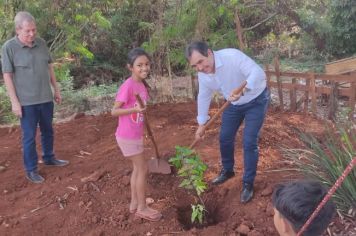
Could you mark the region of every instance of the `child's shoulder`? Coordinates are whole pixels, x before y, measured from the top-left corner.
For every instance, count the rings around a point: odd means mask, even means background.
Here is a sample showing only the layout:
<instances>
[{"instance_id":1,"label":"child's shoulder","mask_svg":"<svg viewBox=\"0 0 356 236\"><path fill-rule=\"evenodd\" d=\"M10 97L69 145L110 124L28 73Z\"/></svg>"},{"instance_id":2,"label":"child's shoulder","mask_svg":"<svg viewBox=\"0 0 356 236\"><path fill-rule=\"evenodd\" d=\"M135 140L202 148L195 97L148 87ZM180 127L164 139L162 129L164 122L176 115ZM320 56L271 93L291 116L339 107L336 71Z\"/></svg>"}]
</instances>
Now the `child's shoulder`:
<instances>
[{"instance_id":1,"label":"child's shoulder","mask_svg":"<svg viewBox=\"0 0 356 236\"><path fill-rule=\"evenodd\" d=\"M132 80L130 76L129 78L125 79L125 80L120 86L121 88L125 87L129 87L132 86Z\"/></svg>"}]
</instances>

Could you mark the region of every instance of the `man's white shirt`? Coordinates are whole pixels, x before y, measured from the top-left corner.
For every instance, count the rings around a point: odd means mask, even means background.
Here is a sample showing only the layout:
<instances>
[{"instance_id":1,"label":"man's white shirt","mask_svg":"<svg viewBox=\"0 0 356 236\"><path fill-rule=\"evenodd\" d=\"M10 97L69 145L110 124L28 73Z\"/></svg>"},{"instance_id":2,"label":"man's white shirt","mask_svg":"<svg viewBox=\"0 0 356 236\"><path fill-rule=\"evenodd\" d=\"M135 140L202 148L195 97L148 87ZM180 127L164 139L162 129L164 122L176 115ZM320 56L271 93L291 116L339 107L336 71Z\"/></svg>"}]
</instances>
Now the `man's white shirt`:
<instances>
[{"instance_id":1,"label":"man's white shirt","mask_svg":"<svg viewBox=\"0 0 356 236\"><path fill-rule=\"evenodd\" d=\"M262 68L253 60L239 50L231 48L228 48L217 51L213 51L215 64L215 74L207 74L200 72L198 74L199 85L198 104L198 113L197 120L200 125L205 124L210 118L208 115L211 99L214 92L219 92L227 100L233 90L241 86L242 82L246 80L247 84L246 86L247 90L244 95L237 101L231 103L235 105L242 105L249 102L261 94L266 87L266 75Z\"/></svg>"}]
</instances>

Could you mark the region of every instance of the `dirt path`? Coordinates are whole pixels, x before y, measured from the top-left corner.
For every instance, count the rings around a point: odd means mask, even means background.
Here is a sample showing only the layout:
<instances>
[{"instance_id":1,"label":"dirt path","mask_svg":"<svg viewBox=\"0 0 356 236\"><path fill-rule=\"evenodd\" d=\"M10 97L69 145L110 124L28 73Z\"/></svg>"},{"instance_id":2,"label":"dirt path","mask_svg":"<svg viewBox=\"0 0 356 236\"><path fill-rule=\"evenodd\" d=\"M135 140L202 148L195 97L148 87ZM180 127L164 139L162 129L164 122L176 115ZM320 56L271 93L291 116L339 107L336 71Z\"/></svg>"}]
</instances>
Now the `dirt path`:
<instances>
[{"instance_id":1,"label":"dirt path","mask_svg":"<svg viewBox=\"0 0 356 236\"><path fill-rule=\"evenodd\" d=\"M128 212L130 164L120 153L113 135L116 127L116 119L107 114L96 116L84 116L69 122L55 125L55 146L56 154L59 159L68 159L71 165L63 168L48 168L39 163L39 171L46 179L44 184L37 185L29 183L24 177L21 153L21 132L18 127L0 129L0 165L7 167L0 172L0 235L212 235L236 235L247 226L248 235L277 235L273 226L272 208L270 202L272 187L278 182L296 177L294 172L280 170L290 167L283 163L280 151L281 146L297 147L301 145L294 128L304 129L310 132L321 133L323 127L319 121L312 118L290 113L281 114L270 111L261 134L260 147L260 158L255 186L256 190L253 201L245 205L239 204L239 196L241 188L242 167L241 156L241 133L239 133L236 145L236 176L221 186L210 186L204 198L209 212L209 226L202 228L193 227L190 223L190 204L193 198L186 191L178 187L179 179L173 175L149 175L148 195L155 200L153 207L161 209L165 218L160 221L152 223L135 218ZM174 145L188 145L192 142L195 128L196 104L192 103L154 105L149 111L151 124L161 152L166 157L174 153ZM220 171L219 160L218 135L219 121L208 131L205 140L195 148L209 167L205 179L209 181ZM147 138L146 148L147 158L154 155L153 146Z\"/></svg>"}]
</instances>

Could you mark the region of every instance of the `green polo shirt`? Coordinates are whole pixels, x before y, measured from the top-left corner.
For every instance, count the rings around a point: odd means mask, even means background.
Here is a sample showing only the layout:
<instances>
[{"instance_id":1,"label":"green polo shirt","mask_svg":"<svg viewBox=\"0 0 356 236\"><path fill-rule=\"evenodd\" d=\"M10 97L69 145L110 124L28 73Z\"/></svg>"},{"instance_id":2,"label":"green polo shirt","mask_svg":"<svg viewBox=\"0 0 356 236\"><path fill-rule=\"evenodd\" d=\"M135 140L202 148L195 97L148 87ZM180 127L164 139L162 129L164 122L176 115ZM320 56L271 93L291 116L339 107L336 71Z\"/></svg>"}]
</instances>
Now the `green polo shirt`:
<instances>
[{"instance_id":1,"label":"green polo shirt","mask_svg":"<svg viewBox=\"0 0 356 236\"><path fill-rule=\"evenodd\" d=\"M32 47L29 47L20 42L16 36L8 41L2 46L2 73L13 73L13 81L17 96L22 106L38 104L53 101L53 94L51 89L49 69L49 64L53 62L45 41L40 38L36 38Z\"/></svg>"}]
</instances>

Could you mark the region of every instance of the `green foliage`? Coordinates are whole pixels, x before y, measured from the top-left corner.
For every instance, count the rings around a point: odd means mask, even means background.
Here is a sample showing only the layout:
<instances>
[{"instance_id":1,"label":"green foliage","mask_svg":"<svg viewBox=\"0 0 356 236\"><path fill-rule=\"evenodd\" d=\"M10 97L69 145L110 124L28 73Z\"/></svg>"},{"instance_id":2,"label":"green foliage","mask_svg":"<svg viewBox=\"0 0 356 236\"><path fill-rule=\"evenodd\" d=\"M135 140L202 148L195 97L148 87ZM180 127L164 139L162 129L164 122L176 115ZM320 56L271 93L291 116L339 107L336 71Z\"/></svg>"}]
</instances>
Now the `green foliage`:
<instances>
[{"instance_id":1,"label":"green foliage","mask_svg":"<svg viewBox=\"0 0 356 236\"><path fill-rule=\"evenodd\" d=\"M17 119L16 117L12 112L11 103L6 91L5 86L0 86L0 124L8 124L13 123L18 120Z\"/></svg>"},{"instance_id":2,"label":"green foliage","mask_svg":"<svg viewBox=\"0 0 356 236\"><path fill-rule=\"evenodd\" d=\"M113 94L117 91L117 84L113 84L109 85L103 84L96 86L91 86L76 90L74 90L74 85L73 78L70 74L70 64L63 64L63 65L55 67L55 72L57 80L61 88L61 92L63 99L62 105L57 106L59 109L66 106L71 106L74 111L79 111L83 112L88 109L86 106L88 100L92 98L97 97L105 96Z\"/></svg>"},{"instance_id":3,"label":"green foliage","mask_svg":"<svg viewBox=\"0 0 356 236\"><path fill-rule=\"evenodd\" d=\"M60 84L61 89L62 93L64 92L65 94L63 95L68 95L66 94L67 92L69 96L72 92L73 94L73 78L74 77L70 76L70 68L69 64L62 64L60 65L55 67L54 69L57 82Z\"/></svg>"},{"instance_id":4,"label":"green foliage","mask_svg":"<svg viewBox=\"0 0 356 236\"><path fill-rule=\"evenodd\" d=\"M203 205L199 204L196 205L191 205L192 209L191 220L191 222L195 222L197 219L201 225L203 222L204 211L205 209Z\"/></svg>"},{"instance_id":5,"label":"green foliage","mask_svg":"<svg viewBox=\"0 0 356 236\"><path fill-rule=\"evenodd\" d=\"M204 193L207 188L207 184L204 180L204 174L207 168L207 167L202 161L196 153L192 150L186 147L176 146L176 155L170 158L169 162L173 164L178 171L178 176L184 178L179 186L185 188L189 190L194 190L201 204L192 205L192 210L191 221L194 223L197 219L201 225L203 221L204 214L205 208L204 203L200 197L202 193Z\"/></svg>"},{"instance_id":6,"label":"green foliage","mask_svg":"<svg viewBox=\"0 0 356 236\"><path fill-rule=\"evenodd\" d=\"M308 177L319 181L328 187L332 187L351 161L356 155L356 124L352 122L338 126L336 132L328 131L326 135L324 135L321 142L317 137L310 134L301 133L301 136L308 148L307 150L303 149L284 149L285 157L295 163L298 169ZM354 168L350 173L341 186L337 190L333 198L338 207L343 213L356 217L356 169Z\"/></svg>"},{"instance_id":7,"label":"green foliage","mask_svg":"<svg viewBox=\"0 0 356 236\"><path fill-rule=\"evenodd\" d=\"M354 0L331 0L330 8L330 12L331 20L330 18L331 28L329 38L329 49L333 55L342 56L356 54L356 23L356 5Z\"/></svg>"}]
</instances>

